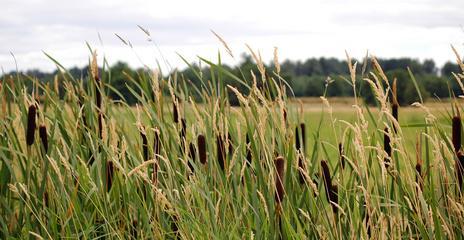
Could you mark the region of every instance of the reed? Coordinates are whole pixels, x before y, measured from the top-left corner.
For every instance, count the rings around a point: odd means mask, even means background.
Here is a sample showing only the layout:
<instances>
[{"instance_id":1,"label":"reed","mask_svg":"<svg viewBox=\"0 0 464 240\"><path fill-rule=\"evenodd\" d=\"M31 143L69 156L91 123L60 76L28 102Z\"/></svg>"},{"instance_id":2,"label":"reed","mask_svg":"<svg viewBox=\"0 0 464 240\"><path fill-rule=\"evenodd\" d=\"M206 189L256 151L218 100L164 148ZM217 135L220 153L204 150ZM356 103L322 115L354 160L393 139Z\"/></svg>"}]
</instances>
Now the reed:
<instances>
[{"instance_id":1,"label":"reed","mask_svg":"<svg viewBox=\"0 0 464 240\"><path fill-rule=\"evenodd\" d=\"M207 155L206 144L206 140L204 135L199 135L197 138L197 144L199 152L199 157L200 163L204 165L205 164L207 163Z\"/></svg>"},{"instance_id":2,"label":"reed","mask_svg":"<svg viewBox=\"0 0 464 240\"><path fill-rule=\"evenodd\" d=\"M28 111L27 125L26 134L26 142L28 146L30 146L34 143L36 127L36 114L37 116L36 110L36 106L32 104L32 105L29 106Z\"/></svg>"},{"instance_id":3,"label":"reed","mask_svg":"<svg viewBox=\"0 0 464 240\"><path fill-rule=\"evenodd\" d=\"M43 148L44 148L46 154L48 151L48 141L47 130L45 125L41 125L40 127L39 125L39 136L41 140Z\"/></svg>"},{"instance_id":4,"label":"reed","mask_svg":"<svg viewBox=\"0 0 464 240\"><path fill-rule=\"evenodd\" d=\"M331 176L329 167L326 161L322 159L321 163L322 173L327 199L329 201L332 206L332 209L335 215L338 211L337 205L338 203L338 188L337 186L332 184Z\"/></svg>"}]
</instances>

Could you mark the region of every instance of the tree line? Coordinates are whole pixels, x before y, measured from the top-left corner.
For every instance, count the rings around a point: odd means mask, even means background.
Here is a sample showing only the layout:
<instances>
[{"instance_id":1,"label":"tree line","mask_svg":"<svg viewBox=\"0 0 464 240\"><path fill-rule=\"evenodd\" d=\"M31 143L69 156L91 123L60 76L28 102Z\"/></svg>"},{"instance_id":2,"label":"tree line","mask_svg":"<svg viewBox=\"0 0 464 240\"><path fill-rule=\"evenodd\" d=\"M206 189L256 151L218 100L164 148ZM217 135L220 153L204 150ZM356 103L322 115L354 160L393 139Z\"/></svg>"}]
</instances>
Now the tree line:
<instances>
[{"instance_id":1,"label":"tree line","mask_svg":"<svg viewBox=\"0 0 464 240\"><path fill-rule=\"evenodd\" d=\"M287 94L296 97L316 97L324 95L329 97L333 96L346 97L353 96L353 89L350 82L347 61L334 58L322 58L310 58L304 61L298 61L286 60L280 63L280 73L276 74L274 63L265 64L266 70L266 77L285 81L288 88ZM400 104L405 105L419 100L417 89L419 89L423 98L446 98L463 94L458 84L451 73L458 73L462 72L458 65L448 62L439 68L431 59L421 61L410 58L393 58L391 59L378 59L379 64L390 81L396 78L398 87L398 100ZM224 83L238 88L242 93L247 94L248 89L237 81L232 75L248 83L252 83L252 71L260 80L260 74L252 57L248 55L243 55L240 63L235 66L221 64L221 72L213 70L218 66L200 66L194 63L188 68L170 73L176 76L177 84L182 85L194 97L201 94L197 91L212 79L221 77ZM138 100L128 88L133 88L139 78L149 78L150 71L144 68L132 69L127 63L117 62L103 71L108 75L105 80L111 87L107 94L112 100L123 100L130 104L135 104ZM369 104L375 104L375 99L368 83L362 79L361 73L368 74L374 71L370 59L365 62L358 60L357 69L357 91L365 100ZM55 77L63 73L58 70L51 72L45 72L38 70L31 70L18 74L46 82L52 82ZM75 67L68 69L68 73L76 79L82 79L85 85L88 80L89 66L81 67ZM18 76L17 72L13 71L2 75L0 79L4 80L9 76ZM232 104L238 103L233 93L229 91L229 99ZM413 84L412 77L416 79L417 87Z\"/></svg>"}]
</instances>

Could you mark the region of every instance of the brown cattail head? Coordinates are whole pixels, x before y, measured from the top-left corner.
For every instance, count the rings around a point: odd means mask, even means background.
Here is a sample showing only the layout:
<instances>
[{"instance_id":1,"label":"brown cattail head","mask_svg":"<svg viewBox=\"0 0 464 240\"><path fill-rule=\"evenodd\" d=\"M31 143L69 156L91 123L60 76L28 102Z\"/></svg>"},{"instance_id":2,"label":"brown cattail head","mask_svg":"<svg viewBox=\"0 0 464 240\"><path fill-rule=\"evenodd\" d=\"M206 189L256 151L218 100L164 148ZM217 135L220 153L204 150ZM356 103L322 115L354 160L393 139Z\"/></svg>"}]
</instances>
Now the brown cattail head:
<instances>
[{"instance_id":1,"label":"brown cattail head","mask_svg":"<svg viewBox=\"0 0 464 240\"><path fill-rule=\"evenodd\" d=\"M392 151L390 137L388 132L388 128L385 128L384 131L384 150L387 154L389 156L385 158L384 161L386 167L388 167L390 164L390 160L392 155Z\"/></svg>"},{"instance_id":2,"label":"brown cattail head","mask_svg":"<svg viewBox=\"0 0 464 240\"><path fill-rule=\"evenodd\" d=\"M305 123L301 123L300 126L301 131L302 147L301 145L303 152L305 152L306 144Z\"/></svg>"},{"instance_id":3,"label":"brown cattail head","mask_svg":"<svg viewBox=\"0 0 464 240\"><path fill-rule=\"evenodd\" d=\"M28 146L32 145L34 142L36 126L36 106L34 105L30 105L28 111L27 127L26 134L26 142Z\"/></svg>"},{"instance_id":4,"label":"brown cattail head","mask_svg":"<svg viewBox=\"0 0 464 240\"><path fill-rule=\"evenodd\" d=\"M395 78L393 82L392 93L393 97L392 95L392 114L396 121L398 121L398 114L399 104L397 98L397 79ZM396 126L394 129L396 133Z\"/></svg>"},{"instance_id":5,"label":"brown cattail head","mask_svg":"<svg viewBox=\"0 0 464 240\"><path fill-rule=\"evenodd\" d=\"M39 136L40 138L46 154L48 151L48 139L46 127L45 125L41 125L39 128Z\"/></svg>"},{"instance_id":6,"label":"brown cattail head","mask_svg":"<svg viewBox=\"0 0 464 240\"><path fill-rule=\"evenodd\" d=\"M216 140L217 150L217 154L218 162L220 167L224 172L225 168L225 161L226 155L225 144L223 139L221 135L217 135Z\"/></svg>"},{"instance_id":7,"label":"brown cattail head","mask_svg":"<svg viewBox=\"0 0 464 240\"><path fill-rule=\"evenodd\" d=\"M179 114L178 105L180 104L179 101L181 101L177 98L175 98L175 101L173 103L173 120L175 123L179 123Z\"/></svg>"},{"instance_id":8,"label":"brown cattail head","mask_svg":"<svg viewBox=\"0 0 464 240\"><path fill-rule=\"evenodd\" d=\"M248 133L246 136L246 157L247 165L250 166L252 161L252 157L251 144L250 139Z\"/></svg>"},{"instance_id":9,"label":"brown cattail head","mask_svg":"<svg viewBox=\"0 0 464 240\"><path fill-rule=\"evenodd\" d=\"M328 201L331 203L332 207L334 213L337 214L338 210L336 204L338 204L338 186L333 184L332 185L331 179L329 166L325 160L321 161L321 165L323 178L324 179L325 189Z\"/></svg>"},{"instance_id":10,"label":"brown cattail head","mask_svg":"<svg viewBox=\"0 0 464 240\"><path fill-rule=\"evenodd\" d=\"M288 123L287 118L287 111L284 107L283 110L283 118L286 125Z\"/></svg>"},{"instance_id":11,"label":"brown cattail head","mask_svg":"<svg viewBox=\"0 0 464 240\"><path fill-rule=\"evenodd\" d=\"M298 127L296 127L295 132L295 142L296 150L299 151L301 150L300 133L299 135L300 132Z\"/></svg>"},{"instance_id":12,"label":"brown cattail head","mask_svg":"<svg viewBox=\"0 0 464 240\"><path fill-rule=\"evenodd\" d=\"M343 145L344 144L340 143L339 142L338 147L340 160L342 169L346 168L345 167L345 164L346 160L344 154Z\"/></svg>"},{"instance_id":13,"label":"brown cattail head","mask_svg":"<svg viewBox=\"0 0 464 240\"><path fill-rule=\"evenodd\" d=\"M462 185L463 187L464 167L464 153L461 151L460 150L457 154L456 169L456 174L460 191L463 191Z\"/></svg>"},{"instance_id":14,"label":"brown cattail head","mask_svg":"<svg viewBox=\"0 0 464 240\"><path fill-rule=\"evenodd\" d=\"M207 160L206 147L206 143L205 136L203 135L199 135L197 139L197 143L199 151L199 159L201 163L202 164L206 164Z\"/></svg>"},{"instance_id":15,"label":"brown cattail head","mask_svg":"<svg viewBox=\"0 0 464 240\"><path fill-rule=\"evenodd\" d=\"M457 115L452 118L452 141L454 149L456 153L460 150L461 146L461 129L462 127L461 122L461 118L459 114Z\"/></svg>"},{"instance_id":16,"label":"brown cattail head","mask_svg":"<svg viewBox=\"0 0 464 240\"><path fill-rule=\"evenodd\" d=\"M284 184L283 186L284 173L285 161L283 157L280 156L276 158L274 162L275 166L276 174L276 179L275 186L276 190L275 195L275 200L279 205L283 200L285 195Z\"/></svg>"},{"instance_id":17,"label":"brown cattail head","mask_svg":"<svg viewBox=\"0 0 464 240\"><path fill-rule=\"evenodd\" d=\"M106 181L107 191L109 192L112 186L114 173L114 166L112 161L110 160L111 161L107 161L106 166Z\"/></svg>"},{"instance_id":18,"label":"brown cattail head","mask_svg":"<svg viewBox=\"0 0 464 240\"><path fill-rule=\"evenodd\" d=\"M149 156L148 155L148 140L144 129L141 129L140 133L142 140L142 144L143 160L146 161L147 161Z\"/></svg>"},{"instance_id":19,"label":"brown cattail head","mask_svg":"<svg viewBox=\"0 0 464 240\"><path fill-rule=\"evenodd\" d=\"M194 167L192 163L195 162L196 154L196 150L195 145L191 142L189 145L189 158L190 158L188 162L188 164L189 168L192 173L194 172Z\"/></svg>"}]
</instances>

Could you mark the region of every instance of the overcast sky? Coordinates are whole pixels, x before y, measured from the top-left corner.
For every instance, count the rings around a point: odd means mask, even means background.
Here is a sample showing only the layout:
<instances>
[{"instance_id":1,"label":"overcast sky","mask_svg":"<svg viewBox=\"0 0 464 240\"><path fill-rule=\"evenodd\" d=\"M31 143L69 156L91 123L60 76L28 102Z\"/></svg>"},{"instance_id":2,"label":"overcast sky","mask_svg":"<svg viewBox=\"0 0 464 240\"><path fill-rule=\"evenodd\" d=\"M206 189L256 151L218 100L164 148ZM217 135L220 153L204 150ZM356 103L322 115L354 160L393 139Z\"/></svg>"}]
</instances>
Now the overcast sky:
<instances>
[{"instance_id":1,"label":"overcast sky","mask_svg":"<svg viewBox=\"0 0 464 240\"><path fill-rule=\"evenodd\" d=\"M185 68L177 53L194 62L197 55L215 60L219 49L227 63L239 62L241 53L247 51L245 43L260 51L266 61L271 59L274 47L279 47L279 58L296 60L324 56L345 59L345 49L354 57L361 58L367 51L379 57L412 57L421 59L432 58L440 65L447 61L455 61L449 44L455 45L459 51L464 53L464 13L464 0L391 0L387 1L373 0L269 1L235 0L231 1L201 0L192 1L104 0L1 0L2 13L0 17L0 66L5 72L15 68L14 54L19 70L38 68L47 71L55 69L55 65L42 52L48 53L67 67L85 65L90 57L86 42L96 49L100 58L105 56L111 64L121 59L134 67L145 65L154 67L157 59L165 66L165 59L172 67ZM225 49L210 30L214 31L223 37L234 53L235 59L225 54ZM126 46L115 34L131 42L133 47ZM150 38L136 26L141 25L150 32Z\"/></svg>"}]
</instances>

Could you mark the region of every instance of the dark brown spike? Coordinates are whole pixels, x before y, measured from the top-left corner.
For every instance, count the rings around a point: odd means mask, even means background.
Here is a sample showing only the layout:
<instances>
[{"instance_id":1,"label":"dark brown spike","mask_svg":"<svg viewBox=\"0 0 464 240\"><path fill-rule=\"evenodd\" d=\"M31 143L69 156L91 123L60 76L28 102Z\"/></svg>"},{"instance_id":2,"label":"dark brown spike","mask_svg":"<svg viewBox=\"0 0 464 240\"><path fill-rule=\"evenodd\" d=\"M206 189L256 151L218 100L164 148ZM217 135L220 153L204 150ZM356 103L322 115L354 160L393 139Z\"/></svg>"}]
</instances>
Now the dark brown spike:
<instances>
[{"instance_id":1,"label":"dark brown spike","mask_svg":"<svg viewBox=\"0 0 464 240\"><path fill-rule=\"evenodd\" d=\"M344 154L343 144L341 143L338 144L339 155L341 166L343 170L345 168L345 164L346 160Z\"/></svg>"},{"instance_id":2,"label":"dark brown spike","mask_svg":"<svg viewBox=\"0 0 464 240\"><path fill-rule=\"evenodd\" d=\"M217 151L217 155L218 161L220 167L224 172L225 168L225 160L226 156L225 155L226 153L224 140L223 140L222 136L218 135L216 138Z\"/></svg>"},{"instance_id":3,"label":"dark brown spike","mask_svg":"<svg viewBox=\"0 0 464 240\"><path fill-rule=\"evenodd\" d=\"M283 116L283 117L285 124L288 124L287 113L287 112L286 108L283 108L283 114L282 112Z\"/></svg>"},{"instance_id":4,"label":"dark brown spike","mask_svg":"<svg viewBox=\"0 0 464 240\"><path fill-rule=\"evenodd\" d=\"M305 123L301 123L300 125L301 133L302 145L303 153L306 153L306 132Z\"/></svg>"},{"instance_id":5,"label":"dark brown spike","mask_svg":"<svg viewBox=\"0 0 464 240\"><path fill-rule=\"evenodd\" d=\"M173 103L173 120L175 123L179 123L179 113L178 104L180 104L178 99L177 97Z\"/></svg>"},{"instance_id":6,"label":"dark brown spike","mask_svg":"<svg viewBox=\"0 0 464 240\"><path fill-rule=\"evenodd\" d=\"M461 146L461 130L462 126L461 121L461 117L458 115L457 115L452 118L452 141L454 149L454 150L456 153L460 150Z\"/></svg>"},{"instance_id":7,"label":"dark brown spike","mask_svg":"<svg viewBox=\"0 0 464 240\"><path fill-rule=\"evenodd\" d=\"M248 133L246 136L246 157L247 165L250 166L252 161L252 157L251 144L250 139Z\"/></svg>"},{"instance_id":8,"label":"dark brown spike","mask_svg":"<svg viewBox=\"0 0 464 240\"><path fill-rule=\"evenodd\" d=\"M180 137L180 144L182 154L185 150L186 142L186 121L183 117L181 120L181 124Z\"/></svg>"},{"instance_id":9,"label":"dark brown spike","mask_svg":"<svg viewBox=\"0 0 464 240\"><path fill-rule=\"evenodd\" d=\"M149 156L148 153L148 140L146 135L143 129L140 132L140 133L142 140L142 144L143 160L146 161L147 161Z\"/></svg>"},{"instance_id":10,"label":"dark brown spike","mask_svg":"<svg viewBox=\"0 0 464 240\"><path fill-rule=\"evenodd\" d=\"M28 109L27 127L26 134L26 142L28 146L30 146L34 143L36 126L36 113L37 115L36 106L34 105L30 105Z\"/></svg>"},{"instance_id":11,"label":"dark brown spike","mask_svg":"<svg viewBox=\"0 0 464 240\"><path fill-rule=\"evenodd\" d=\"M48 151L48 139L46 127L45 125L41 125L39 128L39 136L40 138L46 154Z\"/></svg>"},{"instance_id":12,"label":"dark brown spike","mask_svg":"<svg viewBox=\"0 0 464 240\"><path fill-rule=\"evenodd\" d=\"M100 139L103 139L103 115L104 114L100 113L98 115L98 125L99 135Z\"/></svg>"},{"instance_id":13,"label":"dark brown spike","mask_svg":"<svg viewBox=\"0 0 464 240\"><path fill-rule=\"evenodd\" d=\"M109 192L112 186L113 182L114 170L114 166L112 161L110 159L106 164L106 180L107 192Z\"/></svg>"},{"instance_id":14,"label":"dark brown spike","mask_svg":"<svg viewBox=\"0 0 464 240\"><path fill-rule=\"evenodd\" d=\"M389 168L387 167L390 165L390 161L392 154L392 149L391 144L390 137L388 133L388 128L385 128L384 131L384 150L387 154L389 156L385 158L384 161L385 167Z\"/></svg>"},{"instance_id":15,"label":"dark brown spike","mask_svg":"<svg viewBox=\"0 0 464 240\"><path fill-rule=\"evenodd\" d=\"M298 127L296 127L295 130L295 143L296 149L297 151L301 150L300 136L299 132L300 134L300 131Z\"/></svg>"},{"instance_id":16,"label":"dark brown spike","mask_svg":"<svg viewBox=\"0 0 464 240\"><path fill-rule=\"evenodd\" d=\"M203 135L199 135L197 139L197 143L199 151L199 159L201 163L202 164L206 164L207 162L206 143L205 136Z\"/></svg>"},{"instance_id":17,"label":"dark brown spike","mask_svg":"<svg viewBox=\"0 0 464 240\"><path fill-rule=\"evenodd\" d=\"M190 160L189 158L188 163L189 168L192 173L194 172L194 167L192 163L195 162L196 154L196 150L195 145L191 142L189 145L189 156Z\"/></svg>"},{"instance_id":18,"label":"dark brown spike","mask_svg":"<svg viewBox=\"0 0 464 240\"><path fill-rule=\"evenodd\" d=\"M154 159L156 159L155 163L153 165L152 182L155 186L157 183L158 163L159 156L161 152L161 145L159 133L158 131L155 131L154 136L154 144L153 149Z\"/></svg>"},{"instance_id":19,"label":"dark brown spike","mask_svg":"<svg viewBox=\"0 0 464 240\"><path fill-rule=\"evenodd\" d=\"M283 157L280 156L276 158L274 162L276 171L276 179L275 186L276 190L275 195L275 201L279 204L283 201L285 194L284 186L283 182L284 178L284 173L285 161Z\"/></svg>"},{"instance_id":20,"label":"dark brown spike","mask_svg":"<svg viewBox=\"0 0 464 240\"><path fill-rule=\"evenodd\" d=\"M458 182L460 192L463 191L463 187L464 167L464 153L461 151L459 151L457 155L456 168L456 174Z\"/></svg>"},{"instance_id":21,"label":"dark brown spike","mask_svg":"<svg viewBox=\"0 0 464 240\"><path fill-rule=\"evenodd\" d=\"M338 210L336 204L338 204L338 186L331 183L330 169L326 161L322 160L324 161L321 161L321 165L325 188L327 199L330 203L332 207L334 214L337 214Z\"/></svg>"}]
</instances>

